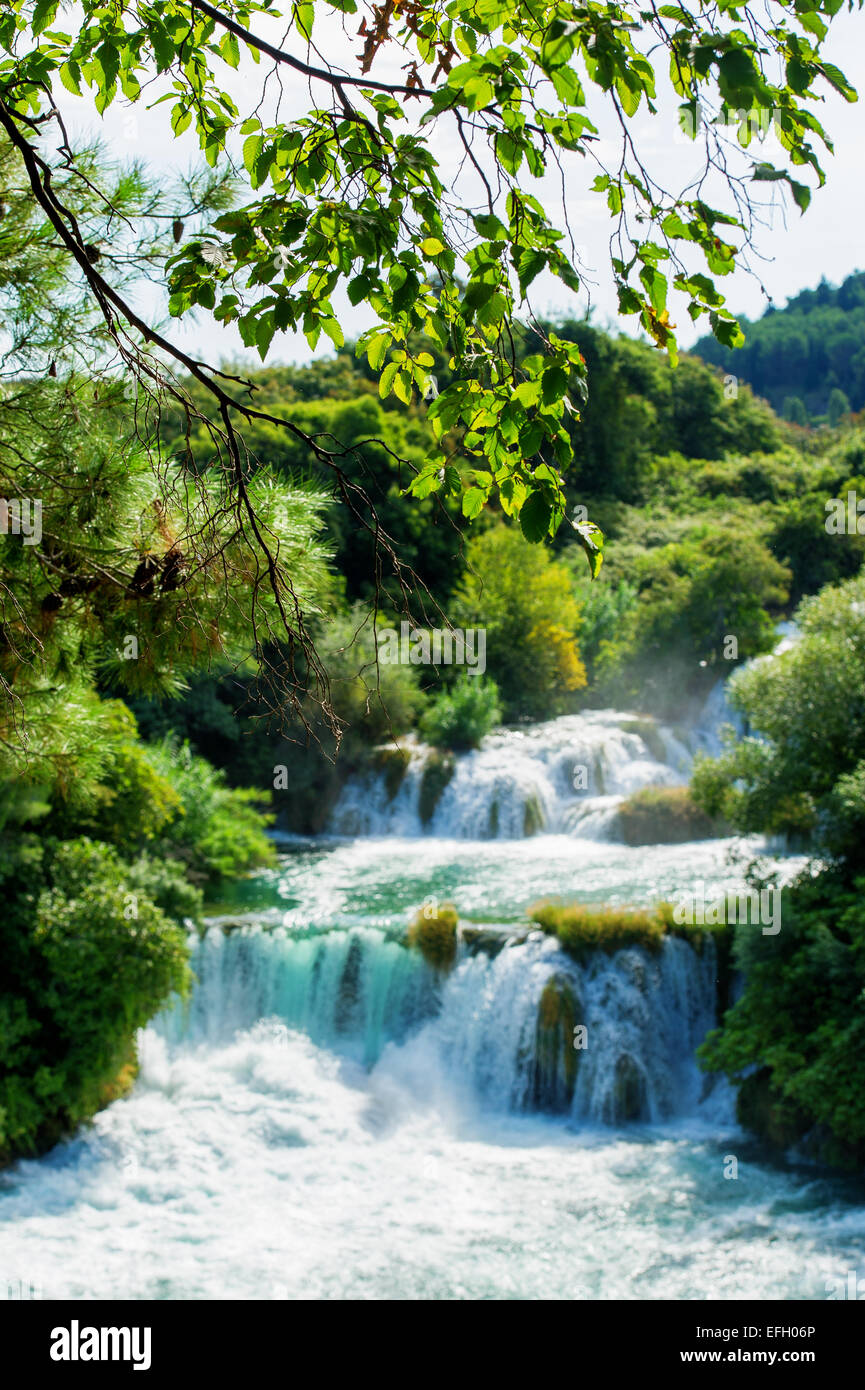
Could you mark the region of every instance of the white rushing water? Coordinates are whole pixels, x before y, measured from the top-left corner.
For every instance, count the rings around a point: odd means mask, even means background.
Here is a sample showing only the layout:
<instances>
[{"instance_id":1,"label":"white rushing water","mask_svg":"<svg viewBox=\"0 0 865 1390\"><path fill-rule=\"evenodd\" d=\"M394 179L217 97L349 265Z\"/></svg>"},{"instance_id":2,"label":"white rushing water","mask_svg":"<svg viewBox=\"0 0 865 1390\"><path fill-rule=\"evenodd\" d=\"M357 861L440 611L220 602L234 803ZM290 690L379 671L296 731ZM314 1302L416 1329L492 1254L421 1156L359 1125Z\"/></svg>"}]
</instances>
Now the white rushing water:
<instances>
[{"instance_id":1,"label":"white rushing water","mask_svg":"<svg viewBox=\"0 0 865 1390\"><path fill-rule=\"evenodd\" d=\"M276 870L242 886L193 953L197 984L189 1003L166 1011L140 1038L141 1074L131 1094L99 1114L92 1127L43 1158L0 1173L0 1283L48 1298L819 1298L865 1260L865 1218L858 1189L817 1170L770 1162L736 1126L730 1087L700 1071L694 1052L717 1018L715 953L671 938L656 955L634 948L575 961L527 920L526 907L547 895L591 903L650 905L702 881L739 889L745 860L762 846L721 841L630 848L615 839L616 799L636 786L684 780L691 748L712 735L711 719L694 733L635 726L632 717L603 712L495 736L460 762L427 827L417 818L422 749L392 802L359 787L345 797L336 819L355 817L352 837L295 846ZM441 976L404 943L405 924L425 899L458 905L463 935L454 968ZM529 798L543 810L538 834L523 834ZM586 788L572 787L577 762L590 770ZM778 869L788 879L802 862L788 859ZM573 1048L574 1028L585 1028L585 1047Z\"/></svg>"},{"instance_id":2,"label":"white rushing water","mask_svg":"<svg viewBox=\"0 0 865 1390\"><path fill-rule=\"evenodd\" d=\"M424 815L424 777L437 758L429 747L407 740L407 768L395 791L385 770L348 781L331 816L330 829L336 835L383 835L515 839L537 830L600 839L614 838L617 807L623 797L648 785L675 786L687 782L692 753L684 731L676 732L651 720L606 710L566 716L524 729L507 729L488 735L478 750L456 757L453 771L427 819Z\"/></svg>"}]
</instances>

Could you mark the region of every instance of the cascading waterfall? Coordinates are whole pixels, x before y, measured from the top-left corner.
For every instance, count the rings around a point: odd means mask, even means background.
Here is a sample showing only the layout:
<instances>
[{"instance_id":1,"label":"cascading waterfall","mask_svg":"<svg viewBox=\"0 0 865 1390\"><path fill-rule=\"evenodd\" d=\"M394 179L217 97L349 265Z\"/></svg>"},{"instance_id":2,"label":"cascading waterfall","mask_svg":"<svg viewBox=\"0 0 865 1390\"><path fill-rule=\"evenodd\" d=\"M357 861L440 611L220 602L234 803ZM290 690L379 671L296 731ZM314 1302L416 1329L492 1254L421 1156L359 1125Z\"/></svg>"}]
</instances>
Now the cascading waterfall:
<instances>
[{"instance_id":1,"label":"cascading waterfall","mask_svg":"<svg viewBox=\"0 0 865 1390\"><path fill-rule=\"evenodd\" d=\"M456 757L449 778L432 805L427 804L425 777L441 777L442 757L421 743L407 743L407 767L396 790L385 771L349 780L330 818L329 831L339 835L390 835L477 839L513 839L541 831L601 839L614 838L617 807L623 797L647 785L677 786L687 780L692 758L687 734L650 721L608 710L566 716L523 730L504 730L488 735L478 750Z\"/></svg>"},{"instance_id":2,"label":"cascading waterfall","mask_svg":"<svg viewBox=\"0 0 865 1390\"><path fill-rule=\"evenodd\" d=\"M10 1288L39 1286L45 1298L643 1298L818 1298L861 1263L865 1225L843 1189L749 1157L745 1184L726 1182L726 1155L737 1152L731 1087L698 1071L694 1052L717 1016L715 947L667 937L658 951L635 947L575 959L526 920L526 906L546 895L587 904L648 905L692 889L695 880L739 886L726 839L632 847L616 839L618 800L641 785L683 783L696 748L713 749L730 713L719 685L694 727L684 731L622 713L594 712L488 737L479 751L453 760L415 743L402 781L399 766L345 788L330 830L353 838L294 843L279 864L227 895L205 936L192 941L193 991L142 1032L140 1073L132 1092L46 1156L5 1171L0 1186L0 1272ZM457 956L448 972L437 972L404 940L407 920L427 899L458 904L462 920ZM777 867L786 878L802 866L789 857Z\"/></svg>"},{"instance_id":3,"label":"cascading waterfall","mask_svg":"<svg viewBox=\"0 0 865 1390\"><path fill-rule=\"evenodd\" d=\"M440 1016L425 1028L422 1037L439 1048L450 1070L471 1079L478 1094L497 1109L543 1109L568 1113L574 1121L610 1123L632 1120L658 1121L695 1110L705 1079L697 1071L693 1052L715 1020L714 950L709 943L701 956L682 940L668 939L657 957L637 948L620 951L611 957L597 951L584 966L566 957L553 939L534 932L526 943L508 946L491 960L480 954L466 958L445 985ZM575 1028L585 1029L577 1049Z\"/></svg>"},{"instance_id":4,"label":"cascading waterfall","mask_svg":"<svg viewBox=\"0 0 865 1390\"><path fill-rule=\"evenodd\" d=\"M266 1018L307 1034L318 1045L335 1047L367 1065L377 1060L386 1041L403 1036L436 1008L435 977L422 958L372 927L307 935L247 926L230 932L213 927L193 947L191 965L198 980L189 1003L178 1003L159 1022L160 1031L173 1043L185 1041L219 1044Z\"/></svg>"},{"instance_id":5,"label":"cascading waterfall","mask_svg":"<svg viewBox=\"0 0 865 1390\"><path fill-rule=\"evenodd\" d=\"M469 1088L480 1104L501 1111L551 1110L579 1122L613 1124L630 1120L658 1121L695 1110L705 1081L694 1063L694 1050L715 1020L714 946L708 941L701 955L683 940L667 939L657 956L635 947L609 957L599 952L583 965L569 958L552 938L533 930L525 940L504 936L495 948L470 949L463 943L453 971L440 978L418 954L382 932L367 928L298 937L285 932L247 928L227 933L213 927L194 950L193 965L199 980L191 1001L163 1016L158 1028L171 1044L225 1044L245 1030L270 1026L275 1038L286 1028L305 1032L314 1043L372 1068L378 1066L413 1093L423 1092L431 1074Z\"/></svg>"},{"instance_id":6,"label":"cascading waterfall","mask_svg":"<svg viewBox=\"0 0 865 1390\"><path fill-rule=\"evenodd\" d=\"M503 729L487 736L478 750L449 759L410 738L405 743L406 766L396 785L386 770L348 780L332 812L328 828L331 834L350 836L423 836L466 839L516 839L542 831L568 834L581 839L616 840L617 812L621 799L646 786L673 786L687 783L696 751L716 755L722 748L721 730L728 724L742 734L742 718L728 705L726 679L720 679L710 692L696 720L688 727L673 728L649 718L608 710L565 716L524 729ZM794 622L778 623L776 655L788 649L798 638Z\"/></svg>"}]
</instances>

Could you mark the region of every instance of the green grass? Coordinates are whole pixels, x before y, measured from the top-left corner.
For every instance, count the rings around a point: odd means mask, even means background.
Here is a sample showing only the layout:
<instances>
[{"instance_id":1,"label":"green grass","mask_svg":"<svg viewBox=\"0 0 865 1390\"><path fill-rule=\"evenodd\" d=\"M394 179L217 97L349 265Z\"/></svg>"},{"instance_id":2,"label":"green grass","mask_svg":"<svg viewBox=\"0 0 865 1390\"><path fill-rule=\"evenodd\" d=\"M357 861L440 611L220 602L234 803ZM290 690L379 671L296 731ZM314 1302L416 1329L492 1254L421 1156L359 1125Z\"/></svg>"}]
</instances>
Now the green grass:
<instances>
[{"instance_id":1,"label":"green grass","mask_svg":"<svg viewBox=\"0 0 865 1390\"><path fill-rule=\"evenodd\" d=\"M612 954L621 949L640 947L654 954L661 951L665 936L677 936L687 941L700 952L706 938L712 936L719 943L729 937L730 931L726 924L713 925L679 924L673 921L673 904L662 903L652 910L611 907L594 907L578 903L568 904L545 901L530 907L528 915L542 930L557 937L562 948L576 959L584 960L592 953L599 950Z\"/></svg>"}]
</instances>

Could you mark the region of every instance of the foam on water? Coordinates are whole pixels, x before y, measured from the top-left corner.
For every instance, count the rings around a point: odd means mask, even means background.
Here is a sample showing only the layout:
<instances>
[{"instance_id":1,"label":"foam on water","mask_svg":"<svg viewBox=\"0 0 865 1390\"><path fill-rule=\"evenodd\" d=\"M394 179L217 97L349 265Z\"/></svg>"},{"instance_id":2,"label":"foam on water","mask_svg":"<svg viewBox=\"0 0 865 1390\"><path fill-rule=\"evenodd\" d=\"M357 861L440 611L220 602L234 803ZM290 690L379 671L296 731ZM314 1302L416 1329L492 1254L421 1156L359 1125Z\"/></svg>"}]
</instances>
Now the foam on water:
<instances>
[{"instance_id":1,"label":"foam on water","mask_svg":"<svg viewBox=\"0 0 865 1390\"><path fill-rule=\"evenodd\" d=\"M133 1095L98 1116L92 1131L38 1163L23 1163L0 1184L0 1242L4 1278L37 1284L46 1298L678 1298L824 1298L826 1282L864 1265L865 1222L836 1182L761 1165L738 1133L678 1122L675 1127L572 1130L552 1120L479 1110L459 1084L419 1090L417 1066L400 1073L398 1047L369 1074L298 1033L269 1023L240 1032L228 1043L173 1048L151 1029L143 1038L142 1075ZM732 1151L740 1156L740 1180L724 1181L724 1156Z\"/></svg>"}]
</instances>

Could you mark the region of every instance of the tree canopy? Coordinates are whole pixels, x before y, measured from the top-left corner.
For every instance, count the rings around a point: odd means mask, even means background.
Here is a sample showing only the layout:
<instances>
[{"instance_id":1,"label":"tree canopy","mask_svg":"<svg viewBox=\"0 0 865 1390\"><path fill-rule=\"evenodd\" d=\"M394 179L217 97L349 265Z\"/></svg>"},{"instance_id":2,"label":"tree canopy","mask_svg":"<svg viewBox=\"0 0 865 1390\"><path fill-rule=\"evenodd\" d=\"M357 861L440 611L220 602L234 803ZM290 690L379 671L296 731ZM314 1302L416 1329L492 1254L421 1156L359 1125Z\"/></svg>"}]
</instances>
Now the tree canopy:
<instances>
[{"instance_id":1,"label":"tree canopy","mask_svg":"<svg viewBox=\"0 0 865 1390\"><path fill-rule=\"evenodd\" d=\"M210 430L290 636L303 636L289 602L287 573L248 493L249 464L237 422L268 421L303 439L350 497L397 569L401 563L361 490L341 474L344 445L258 407L241 386L173 345L122 293L105 247L86 239L77 212L86 185L60 113L65 93L85 94L103 117L115 103L163 105L167 133L196 132L205 161L218 173L243 165L246 174L234 204L201 232L188 234L181 211L163 203L177 245L165 264L172 315L204 308L220 323L237 323L245 342L265 356L278 332L300 329L314 345L323 333L339 346L345 334L333 302L337 289L371 308L376 321L357 344L379 376L381 396L426 397L437 447L414 474L412 493L457 497L470 519L494 496L533 541L555 533L567 510L562 475L573 455L567 422L583 391L583 362L577 345L547 331L539 351L517 363L513 345L517 314L531 315L530 288L543 271L576 292L583 283L565 207L559 220L537 193L549 170L605 200L611 219L611 264L622 314L635 316L657 344L675 352L670 293L729 346L742 336L716 285L748 252L758 194L785 186L803 211L811 195L800 171L823 183L817 147L830 144L816 113L828 90L856 100L844 74L823 56L823 42L840 1L650 6L532 0L516 9L497 0L453 0L438 8L413 0L364 8L359 25L364 51L347 71L341 29L357 12L356 0L305 0L280 9L270 0L138 0L130 5L87 0L68 10L55 0L11 0L0 19L0 125L24 164L38 213L75 262L126 367L156 390L183 397L177 366L207 391ZM652 176L637 135L637 120L658 114L667 87L674 94L683 131L701 146L701 176L684 190L667 190ZM429 140L439 126L465 155L459 176L446 184ZM303 115L283 117L278 92L301 78L311 95ZM601 557L599 530L586 521L574 523L595 574ZM778 167L750 147L771 126L786 157ZM452 379L437 393L432 347L448 356ZM608 160L600 133L606 120L618 131L618 152ZM456 431L465 457L453 457Z\"/></svg>"},{"instance_id":2,"label":"tree canopy","mask_svg":"<svg viewBox=\"0 0 865 1390\"><path fill-rule=\"evenodd\" d=\"M865 274L859 273L847 277L839 287L832 287L824 280L814 289L802 290L781 309L770 305L762 317L754 321L741 320L746 342L733 352L709 336L700 339L695 350L706 360L736 374L794 423L806 425L811 417L827 416L829 425L836 426L845 413L865 407Z\"/></svg>"}]
</instances>

